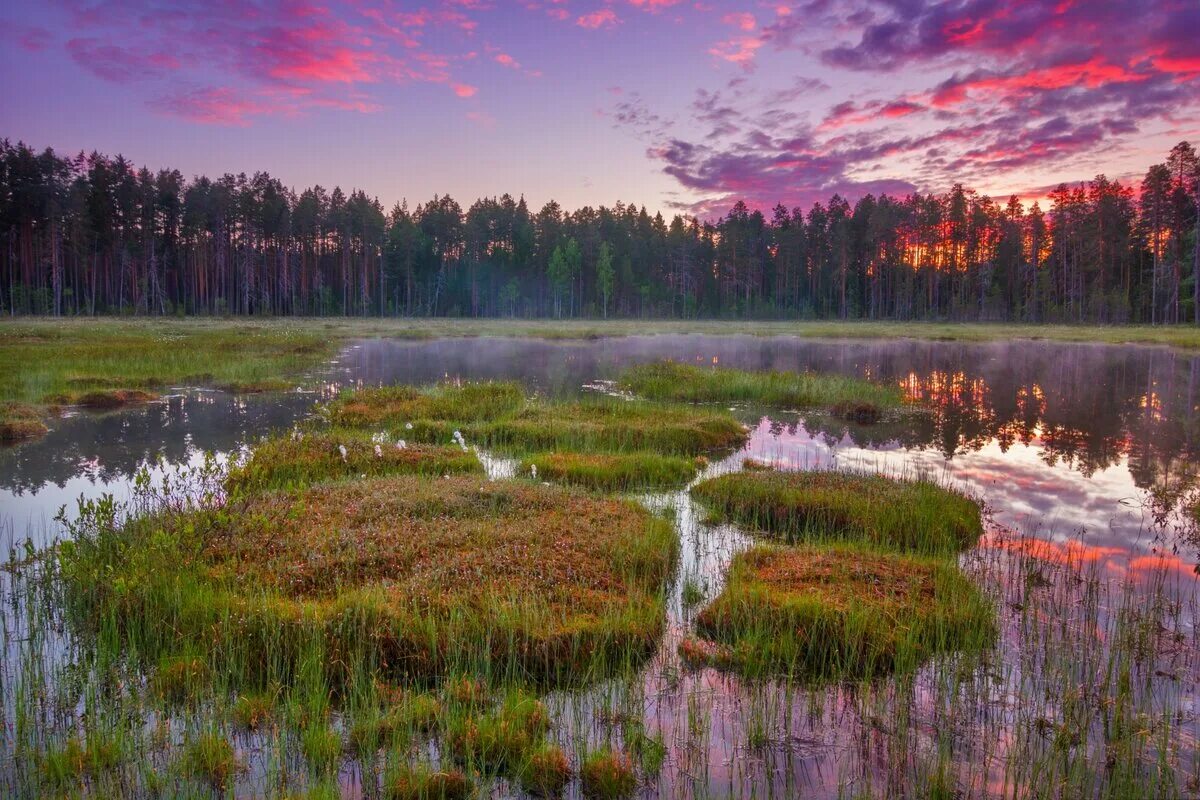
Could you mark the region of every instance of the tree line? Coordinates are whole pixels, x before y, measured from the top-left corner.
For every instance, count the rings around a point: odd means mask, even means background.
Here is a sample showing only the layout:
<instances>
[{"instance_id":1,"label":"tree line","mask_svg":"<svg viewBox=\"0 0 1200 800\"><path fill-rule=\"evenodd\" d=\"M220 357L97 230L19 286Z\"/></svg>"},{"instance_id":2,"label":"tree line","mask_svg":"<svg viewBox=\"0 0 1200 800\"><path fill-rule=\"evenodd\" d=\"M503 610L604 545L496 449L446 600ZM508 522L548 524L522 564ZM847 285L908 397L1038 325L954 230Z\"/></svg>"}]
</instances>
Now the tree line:
<instances>
[{"instance_id":1,"label":"tree line","mask_svg":"<svg viewBox=\"0 0 1200 800\"><path fill-rule=\"evenodd\" d=\"M1025 207L1015 195L1002 203L958 185L944 194L866 195L853 204L839 195L805 209L776 206L768 215L739 202L715 222L677 214L670 220L631 204L566 211L553 200L535 211L512 195L476 200L467 210L447 195L413 207L401 202L389 210L363 192L316 186L297 192L265 172L186 180L179 170L135 168L130 160L93 153L68 157L5 140L0 141L0 314L69 314L410 315L557 317L796 317L1200 324L1200 162L1191 144L1181 143L1135 187L1100 176L1086 183L1058 186L1042 204Z\"/></svg>"}]
</instances>

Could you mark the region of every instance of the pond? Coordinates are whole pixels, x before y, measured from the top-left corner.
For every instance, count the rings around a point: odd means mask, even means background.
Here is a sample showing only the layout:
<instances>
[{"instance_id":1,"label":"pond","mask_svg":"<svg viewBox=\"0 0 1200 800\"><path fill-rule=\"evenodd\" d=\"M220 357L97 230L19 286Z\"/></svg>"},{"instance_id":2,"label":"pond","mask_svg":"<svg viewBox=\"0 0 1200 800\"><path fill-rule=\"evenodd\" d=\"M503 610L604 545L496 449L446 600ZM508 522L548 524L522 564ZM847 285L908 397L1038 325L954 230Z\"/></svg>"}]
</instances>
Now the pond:
<instances>
[{"instance_id":1,"label":"pond","mask_svg":"<svg viewBox=\"0 0 1200 800\"><path fill-rule=\"evenodd\" d=\"M643 727L666 744L664 768L640 789L646 796L911 796L946 779L965 796L1023 795L1046 781L1099 797L1132 777L1105 773L1106 752L1117 745L1099 696L1123 669L1132 686L1121 700L1136 714L1156 713L1126 737L1138 760L1161 761L1175 788L1196 786L1197 762L1194 692L1200 668L1193 609L1200 549L1192 513L1200 438L1200 355L1156 347L1083 345L1029 341L983 344L917 341L811 340L781 337L661 335L577 340L470 338L358 341L305 384L318 388L252 397L184 389L150 405L104 414L76 413L57 421L44 439L0 450L0 548L42 547L60 535L54 516L81 496L129 496L136 472L148 466L157 478L203 460L205 453L236 454L269 432L288 429L344 388L399 383L422 385L448 379L517 379L536 392L556 396L603 390L624 366L663 358L744 369L831 372L899 385L921 410L888 415L877 425L852 425L824 411L794 412L740 407L734 411L753 430L745 449L707 467L706 476L737 468L750 457L786 468L851 468L934 477L983 499L988 533L961 561L998 605L1001 635L995 660L967 675L956 674L952 659L938 660L910 681L835 688L744 682L711 670L684 670L675 651L695 616L680 587L697 584L713 597L731 556L749 542L736 528L706 523L684 491L642 497L643 503L672 508L683 547L660 652L635 679L547 697L561 741L575 745L612 737L611 709L637 709ZM6 685L12 685L20 649L11 607L5 617ZM1113 641L1142 626L1156 630L1129 665ZM265 762L238 778L238 794L269 794ZM338 777L345 795L371 795L371 788L349 762ZM268 745L249 736L238 744L250 764ZM6 755L0 787L19 785Z\"/></svg>"}]
</instances>

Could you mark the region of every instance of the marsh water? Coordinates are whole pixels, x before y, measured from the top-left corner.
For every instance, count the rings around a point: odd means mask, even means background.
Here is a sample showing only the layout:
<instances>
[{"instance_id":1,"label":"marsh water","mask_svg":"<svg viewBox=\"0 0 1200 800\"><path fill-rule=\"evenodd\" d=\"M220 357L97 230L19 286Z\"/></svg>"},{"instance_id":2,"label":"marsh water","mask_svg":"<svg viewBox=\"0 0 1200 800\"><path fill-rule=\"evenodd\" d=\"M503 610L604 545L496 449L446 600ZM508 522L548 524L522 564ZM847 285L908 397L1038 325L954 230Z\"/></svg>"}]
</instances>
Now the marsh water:
<instances>
[{"instance_id":1,"label":"marsh water","mask_svg":"<svg viewBox=\"0 0 1200 800\"><path fill-rule=\"evenodd\" d=\"M1198 675L1192 608L1200 549L1191 512L1200 436L1200 355L1156 347L1021 342L976 344L906 340L880 341L662 335L582 340L475 338L357 341L304 383L315 389L249 397L182 388L159 402L108 414L75 413L58 420L44 439L0 450L0 548L43 547L59 534L55 514L81 496L129 495L135 473L148 466L158 476L204 459L204 453L235 454L270 432L289 428L312 413L313 404L348 387L398 383L422 385L448 379L518 379L538 393L557 396L608 389L608 381L629 364L664 359L749 369L831 372L898 384L921 410L890 414L869 427L850 424L823 410L792 412L735 408L752 432L745 449L709 466L707 474L735 468L748 456L790 468L845 467L933 477L979 496L986 504L988 535L963 561L996 598L1001 610L1000 677L978 676L967 683L978 696L965 708L941 699L944 673L931 671L902 689L881 687L869 701L847 688L802 689L742 682L710 670L684 671L673 651L691 621L679 587L690 581L714 596L729 558L749 540L737 529L704 523L685 491L641 498L674 511L683 545L664 645L637 682L549 698L562 717L588 718L589 739L607 736L598 708L633 704L668 745L665 768L641 790L648 796L854 796L857 792L889 794L910 781L925 757L949 745L954 763L978 760L958 781L968 796L1003 795L1021 768L1010 762L1040 735L1016 728L1055 720L1057 679L1032 673L1063 670L1022 652L1029 563L1058 567L1068 563L1115 590L1097 603L1104 617L1167 592L1173 621L1156 623L1185 644L1153 664L1144 691L1177 717L1168 756L1152 745L1147 758L1168 757L1183 786L1197 773L1195 689ZM1075 600L1068 585L1041 606L1040 614L1074 615ZM1070 631L1059 645L1104 648L1092 631ZM347 767L341 781L349 795L368 794L359 775ZM1024 573L988 555L1020 551ZM257 794L253 769L239 780L239 794ZM1038 695L1022 707L1012 696Z\"/></svg>"}]
</instances>

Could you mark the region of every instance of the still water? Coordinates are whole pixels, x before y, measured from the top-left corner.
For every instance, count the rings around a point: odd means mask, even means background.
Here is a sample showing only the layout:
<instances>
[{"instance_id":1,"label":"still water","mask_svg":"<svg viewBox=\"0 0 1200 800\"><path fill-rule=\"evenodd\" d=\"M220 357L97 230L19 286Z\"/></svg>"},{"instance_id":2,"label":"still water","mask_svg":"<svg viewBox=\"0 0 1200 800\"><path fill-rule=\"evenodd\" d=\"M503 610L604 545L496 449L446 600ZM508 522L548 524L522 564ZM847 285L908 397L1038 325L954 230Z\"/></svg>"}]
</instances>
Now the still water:
<instances>
[{"instance_id":1,"label":"still water","mask_svg":"<svg viewBox=\"0 0 1200 800\"><path fill-rule=\"evenodd\" d=\"M77 413L56 422L44 439L0 450L0 520L12 540L53 536L53 518L61 506L106 492L126 497L132 477L143 465L177 466L196 462L205 452L230 453L308 416L314 403L346 387L397 383L426 384L445 379L517 379L538 392L555 395L577 393L616 374L626 365L665 358L741 368L831 372L896 383L928 409L869 427L853 427L824 413L756 415L740 410L754 430L745 454L794 466L863 465L895 472L923 471L960 484L986 500L997 524L1027 530L1064 547L1081 547L1119 571L1151 552L1168 552L1182 571L1193 571L1198 556L1177 506L1191 492L1200 437L1200 356L1162 348L1032 342L976 344L900 340L879 342L673 335L569 341L497 338L449 339L429 341L371 340L351 345L320 375L318 391L239 397L219 392L182 390L155 404L107 414Z\"/></svg>"},{"instance_id":2,"label":"still water","mask_svg":"<svg viewBox=\"0 0 1200 800\"><path fill-rule=\"evenodd\" d=\"M671 507L683 544L661 649L636 680L548 698L560 741L571 751L616 737L607 721L615 709L635 709L646 729L666 742L665 768L641 788L645 797L916 795L911 788L938 752L948 752L962 796L1024 796L1043 779L1022 769L1053 770L1060 760L1054 732L1070 729L1074 747L1101 777L1111 733L1096 710L1111 664L1112 618L1154 606L1169 582L1168 626L1156 617L1154 637L1171 640L1144 657L1133 694L1136 707L1170 711L1169 743L1147 745L1147 760L1164 755L1183 786L1199 771L1195 688L1200 681L1200 645L1193 622L1199 546L1190 510L1196 499L1196 452L1200 445L1200 355L1166 349L1029 342L982 344L671 335L570 341L494 338L358 342L306 382L313 391L246 397L183 389L158 403L110 414L75 414L57 422L44 439L0 451L0 545L44 544L59 534L53 516L80 496L129 495L134 473L149 465L160 477L215 452L225 458L309 416L314 404L349 387L396 383L427 384L446 379L516 379L542 394L560 396L600 390L627 365L661 358L750 369L832 372L898 384L921 408L889 415L876 426L853 426L822 411L789 412L735 409L753 431L745 449L709 466L706 475L737 468L749 456L785 467L852 467L903 475L924 474L965 489L986 502L988 535L962 562L997 602L1000 630L997 661L964 676L943 665L928 667L910 684L814 689L746 682L710 670L686 671L675 652L695 613L681 601L684 581L700 584L714 597L731 556L750 541L741 530L706 524L685 491L641 498L647 504ZM262 794L269 744L249 738L238 745L250 768L238 780L238 795ZM350 762L338 777L346 796L372 796L371 786ZM1069 563L1103 583L1062 580L1036 566Z\"/></svg>"}]
</instances>

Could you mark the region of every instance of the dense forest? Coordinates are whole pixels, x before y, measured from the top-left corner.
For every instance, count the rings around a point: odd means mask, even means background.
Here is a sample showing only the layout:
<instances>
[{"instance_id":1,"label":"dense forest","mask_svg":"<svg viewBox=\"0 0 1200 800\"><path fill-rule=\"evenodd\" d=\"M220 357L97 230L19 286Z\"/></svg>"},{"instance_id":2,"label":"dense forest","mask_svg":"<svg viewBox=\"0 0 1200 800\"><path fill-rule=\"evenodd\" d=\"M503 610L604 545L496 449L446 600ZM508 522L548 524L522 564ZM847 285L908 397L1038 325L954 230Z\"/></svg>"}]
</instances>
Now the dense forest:
<instances>
[{"instance_id":1,"label":"dense forest","mask_svg":"<svg viewBox=\"0 0 1200 800\"><path fill-rule=\"evenodd\" d=\"M402 202L389 210L363 192L317 186L297 192L266 173L186 180L178 170L136 169L127 159L92 153L68 157L0 141L0 312L7 314L148 314L760 317L1200 323L1200 166L1193 146L1181 142L1134 187L1102 177L1052 191L1046 208L1011 198L1001 203L956 184L947 194L868 195L852 203L837 195L808 209L777 206L768 216L739 202L714 223L677 215L670 220L626 204L567 212L553 201L536 210L508 195L476 201L467 209L446 195L412 208Z\"/></svg>"}]
</instances>

